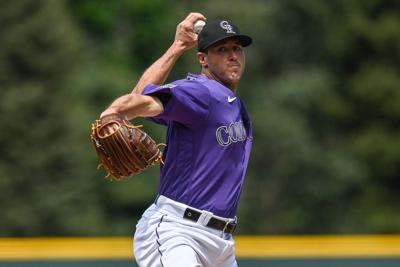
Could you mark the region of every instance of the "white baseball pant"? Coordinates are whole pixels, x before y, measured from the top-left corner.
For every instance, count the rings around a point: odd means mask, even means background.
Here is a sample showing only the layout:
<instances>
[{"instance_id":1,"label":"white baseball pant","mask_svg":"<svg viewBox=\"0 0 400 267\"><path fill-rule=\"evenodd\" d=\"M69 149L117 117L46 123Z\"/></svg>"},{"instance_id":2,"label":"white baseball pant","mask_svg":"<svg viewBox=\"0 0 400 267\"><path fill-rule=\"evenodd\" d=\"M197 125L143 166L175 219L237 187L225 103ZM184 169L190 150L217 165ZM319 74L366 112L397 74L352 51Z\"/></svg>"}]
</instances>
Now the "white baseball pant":
<instances>
[{"instance_id":1,"label":"white baseball pant","mask_svg":"<svg viewBox=\"0 0 400 267\"><path fill-rule=\"evenodd\" d=\"M233 267L238 266L235 257L235 245L231 234L205 226L212 216L230 223L236 220L215 216L208 212L200 211L202 214L197 222L182 218L186 208L190 208L194 210L199 211L186 205L172 200L163 196L159 196L155 204L152 204L144 213L141 219L138 221L134 238L134 252L136 261L140 267Z\"/></svg>"}]
</instances>

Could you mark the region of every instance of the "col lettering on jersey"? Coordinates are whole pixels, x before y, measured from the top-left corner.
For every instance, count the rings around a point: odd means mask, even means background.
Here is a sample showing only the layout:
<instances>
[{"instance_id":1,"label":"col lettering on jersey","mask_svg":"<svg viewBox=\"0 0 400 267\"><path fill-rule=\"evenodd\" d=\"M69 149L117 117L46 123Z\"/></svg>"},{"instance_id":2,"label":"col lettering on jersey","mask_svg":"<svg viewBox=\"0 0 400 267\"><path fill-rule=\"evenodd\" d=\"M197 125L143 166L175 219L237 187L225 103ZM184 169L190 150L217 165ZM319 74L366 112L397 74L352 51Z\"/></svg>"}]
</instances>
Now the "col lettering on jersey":
<instances>
[{"instance_id":1,"label":"col lettering on jersey","mask_svg":"<svg viewBox=\"0 0 400 267\"><path fill-rule=\"evenodd\" d=\"M164 108L164 112L157 116L148 119L167 126L167 146L164 152L164 160L165 164L160 166L160 178L159 193L174 200L202 210L206 210L223 217L235 217L250 154L252 142L252 134L251 123L244 105L237 95L221 84L202 75L190 75L185 79L179 80L163 86L148 85L142 93L148 95L163 93L170 94L170 99Z\"/></svg>"},{"instance_id":2,"label":"col lettering on jersey","mask_svg":"<svg viewBox=\"0 0 400 267\"><path fill-rule=\"evenodd\" d=\"M224 125L217 128L216 133L216 138L218 143L222 146L228 146L232 144L233 143L245 141L247 137L246 130L244 126L242 121L240 120L241 121L231 123L228 125Z\"/></svg>"}]
</instances>

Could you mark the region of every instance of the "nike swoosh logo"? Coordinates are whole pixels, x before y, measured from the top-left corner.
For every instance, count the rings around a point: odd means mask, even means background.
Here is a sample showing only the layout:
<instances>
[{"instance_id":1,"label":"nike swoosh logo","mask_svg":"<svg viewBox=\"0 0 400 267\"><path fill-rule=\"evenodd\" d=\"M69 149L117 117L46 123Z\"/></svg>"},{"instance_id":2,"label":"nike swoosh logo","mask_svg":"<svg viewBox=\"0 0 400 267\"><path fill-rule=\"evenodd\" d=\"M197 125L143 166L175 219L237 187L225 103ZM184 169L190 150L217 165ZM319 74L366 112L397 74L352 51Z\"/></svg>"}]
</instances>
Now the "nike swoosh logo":
<instances>
[{"instance_id":1,"label":"nike swoosh logo","mask_svg":"<svg viewBox=\"0 0 400 267\"><path fill-rule=\"evenodd\" d=\"M231 103L236 100L237 97L232 97L232 98L229 96L228 95L228 99L227 99L229 103Z\"/></svg>"}]
</instances>

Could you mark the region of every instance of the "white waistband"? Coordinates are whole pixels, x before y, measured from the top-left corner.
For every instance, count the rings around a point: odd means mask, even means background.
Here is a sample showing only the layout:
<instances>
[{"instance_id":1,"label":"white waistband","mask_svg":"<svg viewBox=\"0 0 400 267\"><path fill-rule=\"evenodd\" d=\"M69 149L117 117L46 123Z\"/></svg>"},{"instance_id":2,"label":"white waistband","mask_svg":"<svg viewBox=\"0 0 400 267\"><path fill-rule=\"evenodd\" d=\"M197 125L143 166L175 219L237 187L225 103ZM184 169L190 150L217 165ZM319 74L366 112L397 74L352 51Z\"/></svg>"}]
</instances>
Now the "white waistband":
<instances>
[{"instance_id":1,"label":"white waistband","mask_svg":"<svg viewBox=\"0 0 400 267\"><path fill-rule=\"evenodd\" d=\"M224 221L228 223L233 223L237 221L237 218L226 218L215 215L212 213L208 211L204 210L200 210L179 202L173 200L162 195L159 195L156 200L154 204L158 207L157 208L161 209L177 217L182 218L183 218L186 209L189 208L196 211L201 213L201 217L196 222L204 226L206 226L211 218L215 218Z\"/></svg>"}]
</instances>

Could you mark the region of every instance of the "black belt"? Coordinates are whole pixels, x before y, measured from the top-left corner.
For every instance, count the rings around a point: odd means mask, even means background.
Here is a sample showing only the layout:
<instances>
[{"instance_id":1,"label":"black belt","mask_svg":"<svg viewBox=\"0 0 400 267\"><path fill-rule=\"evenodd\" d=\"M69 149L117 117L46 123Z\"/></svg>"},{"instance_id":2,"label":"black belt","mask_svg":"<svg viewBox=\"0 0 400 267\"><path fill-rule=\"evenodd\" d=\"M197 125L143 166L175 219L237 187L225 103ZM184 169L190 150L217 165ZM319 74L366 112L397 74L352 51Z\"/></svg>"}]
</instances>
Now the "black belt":
<instances>
[{"instance_id":1,"label":"black belt","mask_svg":"<svg viewBox=\"0 0 400 267\"><path fill-rule=\"evenodd\" d=\"M222 231L225 233L232 234L235 230L237 224L233 222L228 222L218 219L212 216L206 226L214 229ZM188 208L187 208L184 213L183 217L192 221L197 222L200 217L202 213L192 209Z\"/></svg>"}]
</instances>

